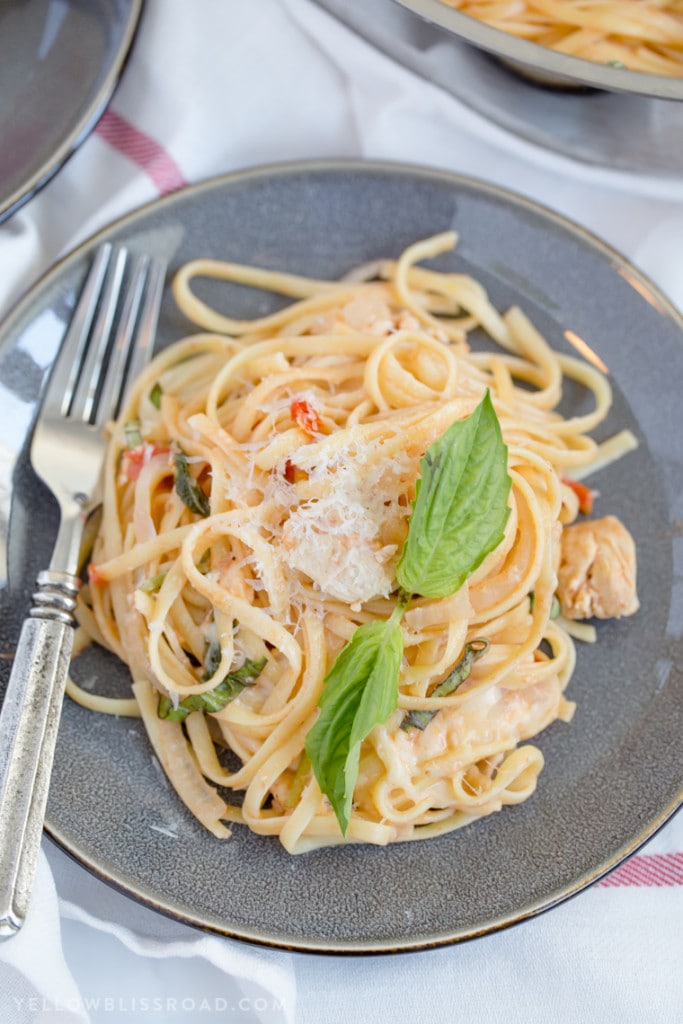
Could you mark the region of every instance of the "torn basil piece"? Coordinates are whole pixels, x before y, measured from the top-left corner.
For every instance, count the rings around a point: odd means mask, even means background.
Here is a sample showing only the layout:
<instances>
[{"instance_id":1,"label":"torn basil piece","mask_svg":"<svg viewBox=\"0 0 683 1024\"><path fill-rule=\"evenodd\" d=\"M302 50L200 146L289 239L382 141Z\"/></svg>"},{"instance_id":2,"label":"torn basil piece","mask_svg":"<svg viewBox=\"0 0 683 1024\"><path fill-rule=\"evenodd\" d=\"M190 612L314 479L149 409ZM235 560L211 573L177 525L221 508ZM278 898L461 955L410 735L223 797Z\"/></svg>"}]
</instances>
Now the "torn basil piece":
<instances>
[{"instance_id":1,"label":"torn basil piece","mask_svg":"<svg viewBox=\"0 0 683 1024\"><path fill-rule=\"evenodd\" d=\"M156 409L160 409L161 404L162 390L161 386L157 381L149 392L149 400Z\"/></svg>"},{"instance_id":2,"label":"torn basil piece","mask_svg":"<svg viewBox=\"0 0 683 1024\"><path fill-rule=\"evenodd\" d=\"M549 614L549 618L552 620L558 617L561 613L561 606L557 594L554 594L552 598ZM529 598L529 609L532 614L535 607L535 592L531 591L528 596Z\"/></svg>"},{"instance_id":3,"label":"torn basil piece","mask_svg":"<svg viewBox=\"0 0 683 1024\"><path fill-rule=\"evenodd\" d=\"M141 425L139 420L135 419L125 424L124 428L124 432L127 448L131 449L136 448L143 443L141 432Z\"/></svg>"},{"instance_id":4,"label":"torn basil piece","mask_svg":"<svg viewBox=\"0 0 683 1024\"><path fill-rule=\"evenodd\" d=\"M206 645L203 665L205 671L201 681L206 681L212 677L218 669L221 659L221 646L219 640L213 640Z\"/></svg>"},{"instance_id":5,"label":"torn basil piece","mask_svg":"<svg viewBox=\"0 0 683 1024\"><path fill-rule=\"evenodd\" d=\"M196 565L199 572L204 575L210 571L211 565L211 549L207 548L203 553Z\"/></svg>"},{"instance_id":6,"label":"torn basil piece","mask_svg":"<svg viewBox=\"0 0 683 1024\"><path fill-rule=\"evenodd\" d=\"M160 695L158 707L158 716L163 719L181 722L193 711L202 711L206 713L214 713L221 710L236 697L245 687L253 685L265 666L267 660L265 657L256 661L247 659L241 667L227 674L223 681L213 689L201 694L194 694L184 698L175 708L170 698L165 695ZM214 673L209 673L207 669L203 678L208 679ZM217 662L220 663L220 648ZM205 658L205 670L208 662ZM216 656L212 654L212 659Z\"/></svg>"},{"instance_id":7,"label":"torn basil piece","mask_svg":"<svg viewBox=\"0 0 683 1024\"><path fill-rule=\"evenodd\" d=\"M488 639L480 638L472 641L466 645L463 657L449 674L434 690L429 697L445 697L451 694L469 677L473 664L486 653L490 645ZM401 723L401 729L406 730L413 728L423 730L436 715L439 710L417 709L409 712L405 715Z\"/></svg>"},{"instance_id":8,"label":"torn basil piece","mask_svg":"<svg viewBox=\"0 0 683 1024\"><path fill-rule=\"evenodd\" d=\"M138 589L143 592L150 594L155 593L160 589L167 574L168 570L164 570L147 579L139 585Z\"/></svg>"},{"instance_id":9,"label":"torn basil piece","mask_svg":"<svg viewBox=\"0 0 683 1024\"><path fill-rule=\"evenodd\" d=\"M190 511L204 517L210 516L210 505L209 500L199 485L191 476L187 457L182 450L178 449L175 452L175 489L178 496Z\"/></svg>"}]
</instances>

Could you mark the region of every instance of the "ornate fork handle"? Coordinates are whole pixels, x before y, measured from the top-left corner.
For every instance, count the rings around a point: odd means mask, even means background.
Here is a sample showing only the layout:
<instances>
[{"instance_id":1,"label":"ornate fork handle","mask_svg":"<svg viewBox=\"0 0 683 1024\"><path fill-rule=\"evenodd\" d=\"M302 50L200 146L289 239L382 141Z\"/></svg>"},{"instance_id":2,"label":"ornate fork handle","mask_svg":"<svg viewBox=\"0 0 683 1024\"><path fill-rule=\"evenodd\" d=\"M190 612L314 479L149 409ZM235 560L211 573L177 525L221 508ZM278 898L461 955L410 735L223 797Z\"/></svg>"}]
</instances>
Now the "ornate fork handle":
<instances>
[{"instance_id":1,"label":"ornate fork handle","mask_svg":"<svg viewBox=\"0 0 683 1024\"><path fill-rule=\"evenodd\" d=\"M23 625L4 702L7 712L0 721L0 877L0 937L7 937L18 931L26 917L38 855L66 678L72 649L75 623L73 616L80 584L79 578L63 572L46 571L39 574L32 607Z\"/></svg>"},{"instance_id":2,"label":"ornate fork handle","mask_svg":"<svg viewBox=\"0 0 683 1024\"><path fill-rule=\"evenodd\" d=\"M79 578L69 573L49 570L40 573L37 578L38 589L32 595L33 605L29 612L29 618L49 620L75 626L74 613L81 582Z\"/></svg>"},{"instance_id":3,"label":"ornate fork handle","mask_svg":"<svg viewBox=\"0 0 683 1024\"><path fill-rule=\"evenodd\" d=\"M27 913L39 850L62 704L74 638L74 612L80 584L77 573L82 532L97 491L105 451L104 426L118 414L129 382L135 379L151 357L165 274L165 262L145 256L136 257L106 242L95 257L53 369L34 430L31 448L31 465L52 492L60 507L60 525L49 569L39 575L31 609L23 625L5 699L0 710L0 937L8 937L20 930Z\"/></svg>"}]
</instances>

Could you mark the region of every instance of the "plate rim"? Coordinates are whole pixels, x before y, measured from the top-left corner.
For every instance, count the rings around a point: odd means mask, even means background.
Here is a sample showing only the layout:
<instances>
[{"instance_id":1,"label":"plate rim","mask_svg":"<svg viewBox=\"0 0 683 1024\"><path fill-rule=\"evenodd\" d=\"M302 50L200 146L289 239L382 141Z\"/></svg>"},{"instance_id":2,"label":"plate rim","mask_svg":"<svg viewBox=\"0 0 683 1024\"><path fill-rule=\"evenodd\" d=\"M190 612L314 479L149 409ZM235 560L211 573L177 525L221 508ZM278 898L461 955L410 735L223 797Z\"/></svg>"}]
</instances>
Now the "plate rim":
<instances>
[{"instance_id":1,"label":"plate rim","mask_svg":"<svg viewBox=\"0 0 683 1024\"><path fill-rule=\"evenodd\" d=\"M6 195L0 194L0 225L17 212L43 189L59 172L90 135L106 110L111 100L130 57L141 19L144 0L126 0L129 7L124 30L116 48L116 52L98 89L91 95L81 116L67 131L52 153L30 174L26 180Z\"/></svg>"},{"instance_id":2,"label":"plate rim","mask_svg":"<svg viewBox=\"0 0 683 1024\"><path fill-rule=\"evenodd\" d=\"M47 286L73 263L86 255L109 236L156 209L181 203L186 196L248 180L311 172L332 173L343 171L349 173L404 174L485 193L541 216L626 268L643 284L670 318L676 321L683 335L683 312L657 283L622 251L602 237L595 231L545 203L521 192L487 179L437 166L396 159L366 159L358 157L324 157L271 161L249 165L207 176L137 205L103 225L67 249L37 276L11 304L0 318L0 335L7 332L15 318L20 318L30 304L34 293Z\"/></svg>"},{"instance_id":3,"label":"plate rim","mask_svg":"<svg viewBox=\"0 0 683 1024\"><path fill-rule=\"evenodd\" d=\"M286 940L245 928L238 930L189 914L122 878L118 872L107 872L100 864L85 858L47 819L43 830L52 843L94 877L128 899L171 920L203 932L261 947L298 954L337 956L372 956L423 952L458 945L501 932L543 915L568 902L596 884L626 861L659 832L683 809L683 792L666 809L662 817L644 835L640 835L629 845L618 852L613 859L583 876L573 885L550 895L548 899L535 901L513 913L490 920L480 927L470 928L413 939L395 940Z\"/></svg>"},{"instance_id":4,"label":"plate rim","mask_svg":"<svg viewBox=\"0 0 683 1024\"><path fill-rule=\"evenodd\" d=\"M248 182L311 173L383 175L417 177L426 182L440 183L497 199L552 222L617 265L628 268L659 301L669 320L678 328L683 346L683 314L650 278L631 263L627 257L590 230L532 198L477 177L399 161L350 159L298 160L256 165L203 179L164 196L155 198L106 224L64 254L33 283L0 322L0 356L16 340L8 336L21 330L37 298L108 236L121 233L157 209L181 205L187 197ZM71 841L47 812L44 830L52 841L94 876L135 901L174 920L210 933L265 947L303 953L369 955L399 952L415 952L457 944L500 931L543 913L578 895L617 867L654 836L683 807L683 778L674 797L649 818L645 826L612 854L570 884L475 928L468 926L444 933L399 940L352 940L286 939L259 933L255 928L235 928L209 920L203 913L190 914L112 868Z\"/></svg>"}]
</instances>

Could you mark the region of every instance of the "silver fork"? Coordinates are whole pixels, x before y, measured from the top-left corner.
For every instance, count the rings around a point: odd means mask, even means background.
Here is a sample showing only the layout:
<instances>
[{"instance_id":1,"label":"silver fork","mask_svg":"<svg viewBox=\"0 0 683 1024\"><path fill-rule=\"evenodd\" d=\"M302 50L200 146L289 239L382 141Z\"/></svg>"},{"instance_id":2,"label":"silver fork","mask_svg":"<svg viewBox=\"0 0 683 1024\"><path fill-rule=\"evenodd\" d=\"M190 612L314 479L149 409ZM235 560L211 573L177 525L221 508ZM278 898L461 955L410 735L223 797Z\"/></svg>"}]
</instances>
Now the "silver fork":
<instances>
[{"instance_id":1,"label":"silver fork","mask_svg":"<svg viewBox=\"0 0 683 1024\"><path fill-rule=\"evenodd\" d=\"M60 507L60 525L49 569L39 574L31 608L23 625L0 717L0 938L12 936L21 928L28 910L38 856L60 714L73 640L74 613L80 582L78 575L79 552L84 524L94 507L105 449L103 426L118 413L127 386L145 366L152 354L166 265L147 256L136 257L107 243L98 250L50 378L32 438L30 459L35 471L55 495Z\"/></svg>"}]
</instances>

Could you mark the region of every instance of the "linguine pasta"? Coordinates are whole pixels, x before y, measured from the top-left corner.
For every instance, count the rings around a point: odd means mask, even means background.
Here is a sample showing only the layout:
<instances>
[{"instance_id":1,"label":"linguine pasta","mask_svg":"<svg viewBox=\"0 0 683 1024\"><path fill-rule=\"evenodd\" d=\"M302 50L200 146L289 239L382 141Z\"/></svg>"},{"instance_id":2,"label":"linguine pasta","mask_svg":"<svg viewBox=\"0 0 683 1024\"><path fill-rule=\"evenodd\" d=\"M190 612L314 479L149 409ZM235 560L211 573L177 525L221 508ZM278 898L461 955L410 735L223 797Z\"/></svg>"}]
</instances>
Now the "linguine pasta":
<instances>
[{"instance_id":1,"label":"linguine pasta","mask_svg":"<svg viewBox=\"0 0 683 1024\"><path fill-rule=\"evenodd\" d=\"M660 76L683 77L683 3L679 0L442 0L446 4L493 27L566 54L595 62Z\"/></svg>"},{"instance_id":2,"label":"linguine pasta","mask_svg":"<svg viewBox=\"0 0 683 1024\"><path fill-rule=\"evenodd\" d=\"M557 616L556 590L562 530L579 515L577 488L571 484L604 455L589 433L610 410L611 391L604 375L581 359L555 353L517 307L500 316L477 281L463 274L437 272L417 264L454 246L450 233L413 245L396 261L384 261L336 283L202 259L181 267L173 286L179 308L202 331L163 350L136 382L112 431L104 474L103 514L79 611L83 644L91 637L127 662L133 679L133 698L115 701L86 692L70 680L69 695L99 712L141 715L158 759L183 803L219 838L236 822L278 839L291 854L338 842L390 843L440 835L533 794L544 755L530 740L556 719L570 721L574 705L563 695L576 663L571 621ZM332 666L363 624L387 622L396 609L396 564L408 533L422 457L453 423L469 416L488 393L505 442L511 486L503 538L454 593L438 598L409 595L400 626L403 646L396 707L360 742L350 818L345 833L320 785L306 747ZM281 311L252 321L234 320L202 303L192 289L201 276L272 290L294 300ZM592 412L568 419L556 412L566 377L579 381L593 394ZM479 327L497 344L476 352L467 339Z\"/></svg>"}]
</instances>

